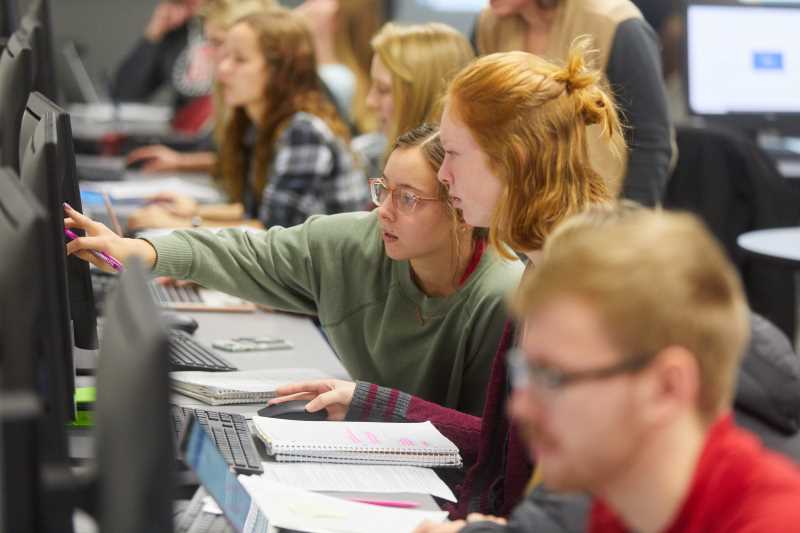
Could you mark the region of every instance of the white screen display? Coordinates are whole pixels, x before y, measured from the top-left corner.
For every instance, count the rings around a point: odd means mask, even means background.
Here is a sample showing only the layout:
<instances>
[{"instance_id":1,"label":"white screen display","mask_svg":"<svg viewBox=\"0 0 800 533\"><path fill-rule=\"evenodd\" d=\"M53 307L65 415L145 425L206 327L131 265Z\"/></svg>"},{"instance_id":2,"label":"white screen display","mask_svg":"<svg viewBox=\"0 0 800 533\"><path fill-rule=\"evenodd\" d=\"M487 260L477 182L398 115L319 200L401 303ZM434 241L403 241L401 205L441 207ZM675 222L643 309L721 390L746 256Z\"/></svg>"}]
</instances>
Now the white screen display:
<instances>
[{"instance_id":1,"label":"white screen display","mask_svg":"<svg viewBox=\"0 0 800 533\"><path fill-rule=\"evenodd\" d=\"M689 7L687 15L688 91L690 109L696 113L704 114L749 113L800 113L800 6L775 8L744 6L693 5Z\"/></svg>"},{"instance_id":2,"label":"white screen display","mask_svg":"<svg viewBox=\"0 0 800 533\"><path fill-rule=\"evenodd\" d=\"M488 0L417 0L418 4L435 11L454 12L477 12L488 5Z\"/></svg>"}]
</instances>

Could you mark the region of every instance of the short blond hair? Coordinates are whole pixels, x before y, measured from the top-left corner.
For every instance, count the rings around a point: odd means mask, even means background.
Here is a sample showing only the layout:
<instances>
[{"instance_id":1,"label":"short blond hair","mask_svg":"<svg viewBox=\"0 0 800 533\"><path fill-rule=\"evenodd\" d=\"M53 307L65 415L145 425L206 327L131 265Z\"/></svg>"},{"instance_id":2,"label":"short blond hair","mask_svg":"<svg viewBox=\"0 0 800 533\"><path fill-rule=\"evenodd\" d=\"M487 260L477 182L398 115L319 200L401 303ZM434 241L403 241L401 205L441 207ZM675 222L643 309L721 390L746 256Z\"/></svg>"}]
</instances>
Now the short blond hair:
<instances>
[{"instance_id":1,"label":"short blond hair","mask_svg":"<svg viewBox=\"0 0 800 533\"><path fill-rule=\"evenodd\" d=\"M578 215L578 222L569 221L563 230L556 230L546 244L542 260L522 283L514 300L515 310L521 317L560 297L575 297L591 306L599 316L613 342L628 357L644 354L655 354L669 346L680 346L691 352L696 359L700 375L699 412L707 423L730 407L734 391L735 374L749 335L749 313L743 290L737 273L720 246L695 215L642 209L614 215L594 216Z\"/></svg>"},{"instance_id":2,"label":"short blond hair","mask_svg":"<svg viewBox=\"0 0 800 533\"><path fill-rule=\"evenodd\" d=\"M610 200L611 196L605 181L593 168L589 159L587 125L601 124L609 143L624 151L624 141L620 121L612 97L602 88L602 74L588 66L589 42L585 39L575 42L565 66L557 65L527 52L510 52L493 54L478 59L455 76L448 89L446 97L451 111L468 129L486 156L490 167L504 185L504 191L496 205L490 223L490 243L504 256L504 243L520 253L540 249L549 233L558 222L594 203Z\"/></svg>"},{"instance_id":3,"label":"short blond hair","mask_svg":"<svg viewBox=\"0 0 800 533\"><path fill-rule=\"evenodd\" d=\"M441 98L450 79L474 58L474 53L467 39L455 29L444 24L433 23L404 26L387 22L370 42L373 50L392 75L392 87L395 111L389 136L390 146L399 135L423 123L438 123L441 116Z\"/></svg>"}]
</instances>

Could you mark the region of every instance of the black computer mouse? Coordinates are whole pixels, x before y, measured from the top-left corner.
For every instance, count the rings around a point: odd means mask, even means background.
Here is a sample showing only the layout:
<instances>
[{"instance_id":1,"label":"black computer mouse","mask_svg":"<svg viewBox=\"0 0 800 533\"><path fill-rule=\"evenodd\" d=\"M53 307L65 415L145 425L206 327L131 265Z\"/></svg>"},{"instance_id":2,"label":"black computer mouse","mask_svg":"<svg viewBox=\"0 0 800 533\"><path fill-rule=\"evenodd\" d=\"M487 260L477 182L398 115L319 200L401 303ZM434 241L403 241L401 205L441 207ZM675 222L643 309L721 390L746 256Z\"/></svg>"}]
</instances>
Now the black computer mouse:
<instances>
[{"instance_id":1,"label":"black computer mouse","mask_svg":"<svg viewBox=\"0 0 800 533\"><path fill-rule=\"evenodd\" d=\"M143 166L152 161L152 158L143 158L133 161L129 161L131 162L126 161L125 167L127 170L138 171L142 170Z\"/></svg>"},{"instance_id":2,"label":"black computer mouse","mask_svg":"<svg viewBox=\"0 0 800 533\"><path fill-rule=\"evenodd\" d=\"M198 329L198 322L192 317L187 315L174 313L164 313L163 317L168 328L180 330L192 334Z\"/></svg>"},{"instance_id":3,"label":"black computer mouse","mask_svg":"<svg viewBox=\"0 0 800 533\"><path fill-rule=\"evenodd\" d=\"M292 420L317 421L327 420L327 412L325 409L312 413L305 410L305 405L309 402L305 400L293 400L278 404L269 405L257 411L258 416Z\"/></svg>"}]
</instances>

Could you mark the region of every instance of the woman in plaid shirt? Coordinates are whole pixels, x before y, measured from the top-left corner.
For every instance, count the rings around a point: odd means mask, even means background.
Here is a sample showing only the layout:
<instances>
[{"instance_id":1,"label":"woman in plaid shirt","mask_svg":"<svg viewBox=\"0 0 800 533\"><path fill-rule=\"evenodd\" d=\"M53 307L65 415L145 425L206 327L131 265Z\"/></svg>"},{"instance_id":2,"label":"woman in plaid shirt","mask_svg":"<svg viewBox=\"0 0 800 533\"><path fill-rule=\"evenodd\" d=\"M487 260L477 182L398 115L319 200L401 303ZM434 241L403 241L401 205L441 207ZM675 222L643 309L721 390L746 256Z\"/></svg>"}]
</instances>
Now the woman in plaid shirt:
<instances>
[{"instance_id":1,"label":"woman in plaid shirt","mask_svg":"<svg viewBox=\"0 0 800 533\"><path fill-rule=\"evenodd\" d=\"M334 106L323 95L318 78L311 34L300 16L282 8L276 8L242 18L232 27L226 39L224 57L219 65L218 76L225 104L232 109L221 151L218 177L232 201L243 202L247 216L258 218L268 227L277 225L288 226L302 223L309 215L359 210L368 206L368 185L364 174L355 164L348 147L349 137L347 127L338 116Z\"/></svg>"}]
</instances>

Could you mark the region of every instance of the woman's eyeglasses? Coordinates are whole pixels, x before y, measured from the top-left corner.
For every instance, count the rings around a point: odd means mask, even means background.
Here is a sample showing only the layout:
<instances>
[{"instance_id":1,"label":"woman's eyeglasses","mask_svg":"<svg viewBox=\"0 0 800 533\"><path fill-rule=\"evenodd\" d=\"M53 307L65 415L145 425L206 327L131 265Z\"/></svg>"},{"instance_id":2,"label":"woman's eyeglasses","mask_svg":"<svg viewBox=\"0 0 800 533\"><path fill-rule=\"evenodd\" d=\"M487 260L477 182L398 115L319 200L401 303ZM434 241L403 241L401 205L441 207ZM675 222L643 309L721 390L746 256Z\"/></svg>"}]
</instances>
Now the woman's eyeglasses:
<instances>
[{"instance_id":1,"label":"woman's eyeglasses","mask_svg":"<svg viewBox=\"0 0 800 533\"><path fill-rule=\"evenodd\" d=\"M424 201L440 201L440 198L426 197L419 196L406 186L391 187L381 178L369 179L369 186L372 200L375 205L381 206L387 199L391 195L394 208L399 212L405 214L411 214L419 202Z\"/></svg>"}]
</instances>

